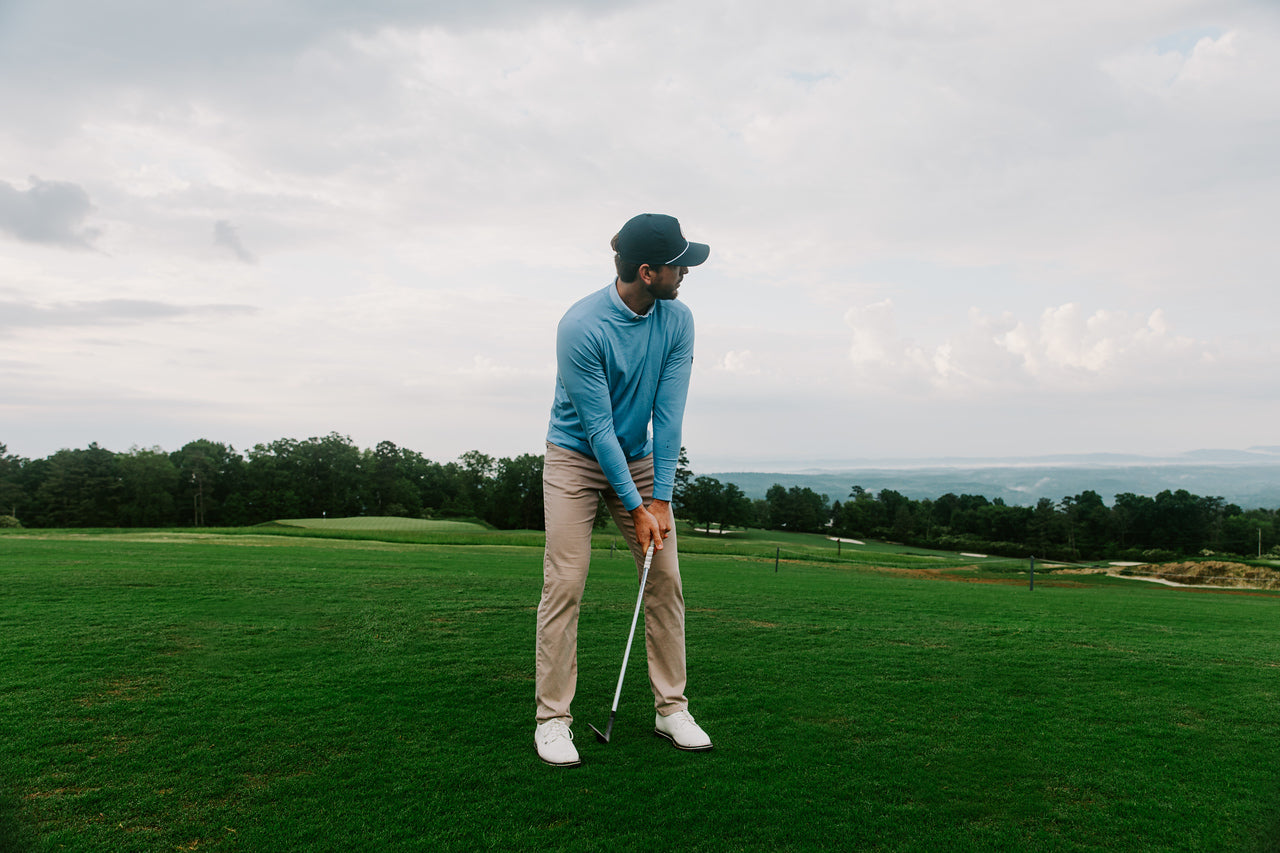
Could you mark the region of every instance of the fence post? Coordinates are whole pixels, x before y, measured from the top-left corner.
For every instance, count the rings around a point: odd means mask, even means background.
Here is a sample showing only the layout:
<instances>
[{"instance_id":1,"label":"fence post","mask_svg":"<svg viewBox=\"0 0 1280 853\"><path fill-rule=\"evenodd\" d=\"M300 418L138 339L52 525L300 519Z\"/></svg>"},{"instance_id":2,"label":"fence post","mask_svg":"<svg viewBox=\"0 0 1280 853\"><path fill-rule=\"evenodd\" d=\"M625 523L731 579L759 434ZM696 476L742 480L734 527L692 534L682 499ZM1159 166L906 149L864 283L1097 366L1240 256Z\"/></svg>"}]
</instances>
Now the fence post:
<instances>
[{"instance_id":1,"label":"fence post","mask_svg":"<svg viewBox=\"0 0 1280 853\"><path fill-rule=\"evenodd\" d=\"M780 554L780 547L777 547L775 554L775 573L777 573L779 564Z\"/></svg>"},{"instance_id":2,"label":"fence post","mask_svg":"<svg viewBox=\"0 0 1280 853\"><path fill-rule=\"evenodd\" d=\"M1029 591L1034 591L1035 558L1031 555L1030 560L1029 587Z\"/></svg>"}]
</instances>

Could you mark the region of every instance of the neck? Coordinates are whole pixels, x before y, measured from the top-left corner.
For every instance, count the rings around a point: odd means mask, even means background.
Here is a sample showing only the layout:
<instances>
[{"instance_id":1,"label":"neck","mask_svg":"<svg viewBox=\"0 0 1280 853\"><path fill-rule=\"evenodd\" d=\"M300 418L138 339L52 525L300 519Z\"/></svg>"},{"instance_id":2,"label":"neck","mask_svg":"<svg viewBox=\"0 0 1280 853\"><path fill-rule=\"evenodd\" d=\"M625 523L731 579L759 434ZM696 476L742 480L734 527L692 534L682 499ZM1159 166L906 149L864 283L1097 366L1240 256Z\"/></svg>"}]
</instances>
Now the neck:
<instances>
[{"instance_id":1,"label":"neck","mask_svg":"<svg viewBox=\"0 0 1280 853\"><path fill-rule=\"evenodd\" d=\"M639 276L635 281L628 283L615 278L615 287L624 304L637 315L646 315L657 299L647 291Z\"/></svg>"}]
</instances>

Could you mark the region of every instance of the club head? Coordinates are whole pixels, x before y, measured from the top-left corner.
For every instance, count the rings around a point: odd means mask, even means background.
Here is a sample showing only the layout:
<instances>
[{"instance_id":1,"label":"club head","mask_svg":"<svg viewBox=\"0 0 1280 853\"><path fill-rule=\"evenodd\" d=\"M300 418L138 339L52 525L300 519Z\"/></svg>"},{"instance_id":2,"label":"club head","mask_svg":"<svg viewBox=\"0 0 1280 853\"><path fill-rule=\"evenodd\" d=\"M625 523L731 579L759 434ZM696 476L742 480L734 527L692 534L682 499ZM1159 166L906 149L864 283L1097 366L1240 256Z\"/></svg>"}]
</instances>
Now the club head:
<instances>
[{"instance_id":1,"label":"club head","mask_svg":"<svg viewBox=\"0 0 1280 853\"><path fill-rule=\"evenodd\" d=\"M603 744L608 744L610 736L609 733L603 733L593 725L588 724L589 728L594 732L598 741Z\"/></svg>"}]
</instances>

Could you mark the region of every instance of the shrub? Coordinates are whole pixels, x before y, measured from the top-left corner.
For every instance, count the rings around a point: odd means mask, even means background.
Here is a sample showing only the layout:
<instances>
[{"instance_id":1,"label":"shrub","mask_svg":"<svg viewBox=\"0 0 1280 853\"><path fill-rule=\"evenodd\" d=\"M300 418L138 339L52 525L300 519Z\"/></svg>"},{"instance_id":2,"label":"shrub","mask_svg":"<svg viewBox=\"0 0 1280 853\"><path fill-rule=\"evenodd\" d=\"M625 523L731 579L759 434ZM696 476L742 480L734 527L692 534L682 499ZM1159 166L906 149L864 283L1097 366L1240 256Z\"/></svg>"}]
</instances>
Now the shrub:
<instances>
[{"instance_id":1,"label":"shrub","mask_svg":"<svg viewBox=\"0 0 1280 853\"><path fill-rule=\"evenodd\" d=\"M0 528L22 528L22 525L18 519L11 515L0 515Z\"/></svg>"}]
</instances>

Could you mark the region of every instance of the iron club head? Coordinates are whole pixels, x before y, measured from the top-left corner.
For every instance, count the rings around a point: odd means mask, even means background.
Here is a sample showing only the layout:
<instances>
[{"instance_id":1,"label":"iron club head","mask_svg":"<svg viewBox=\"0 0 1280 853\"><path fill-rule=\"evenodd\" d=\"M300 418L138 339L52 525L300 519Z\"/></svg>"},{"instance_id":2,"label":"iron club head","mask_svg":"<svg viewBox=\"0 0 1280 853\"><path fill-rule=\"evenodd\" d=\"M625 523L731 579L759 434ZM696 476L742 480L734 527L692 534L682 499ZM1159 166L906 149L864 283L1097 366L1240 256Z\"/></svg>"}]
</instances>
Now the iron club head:
<instances>
[{"instance_id":1,"label":"iron club head","mask_svg":"<svg viewBox=\"0 0 1280 853\"><path fill-rule=\"evenodd\" d=\"M611 732L616 714L616 708L610 715L605 731L603 733L593 725L588 724L589 728L594 732L598 741L603 744L608 744L610 741Z\"/></svg>"}]
</instances>

